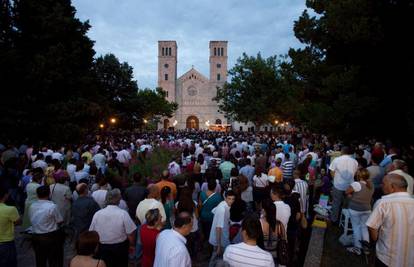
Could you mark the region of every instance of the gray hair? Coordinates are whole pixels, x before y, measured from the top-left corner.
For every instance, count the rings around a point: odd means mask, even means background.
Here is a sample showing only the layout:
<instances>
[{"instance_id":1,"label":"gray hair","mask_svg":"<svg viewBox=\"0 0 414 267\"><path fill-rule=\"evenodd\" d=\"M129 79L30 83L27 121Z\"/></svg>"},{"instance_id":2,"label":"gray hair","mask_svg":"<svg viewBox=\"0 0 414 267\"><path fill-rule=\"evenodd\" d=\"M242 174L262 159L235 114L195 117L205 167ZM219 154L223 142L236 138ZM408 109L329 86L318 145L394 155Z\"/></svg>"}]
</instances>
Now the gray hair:
<instances>
[{"instance_id":1,"label":"gray hair","mask_svg":"<svg viewBox=\"0 0 414 267\"><path fill-rule=\"evenodd\" d=\"M120 200L122 199L121 195L121 191L117 188L110 190L107 191L106 198L106 205L119 205Z\"/></svg>"},{"instance_id":2,"label":"gray hair","mask_svg":"<svg viewBox=\"0 0 414 267\"><path fill-rule=\"evenodd\" d=\"M407 165L405 161L398 159L394 159L396 160L393 160L392 164L393 164L395 169L397 170L401 170L405 171L405 169Z\"/></svg>"},{"instance_id":3,"label":"gray hair","mask_svg":"<svg viewBox=\"0 0 414 267\"><path fill-rule=\"evenodd\" d=\"M386 174L386 179L390 180L389 181L394 187L402 189L407 189L408 185L408 184L406 180L403 176L396 174L388 174L387 176Z\"/></svg>"}]
</instances>

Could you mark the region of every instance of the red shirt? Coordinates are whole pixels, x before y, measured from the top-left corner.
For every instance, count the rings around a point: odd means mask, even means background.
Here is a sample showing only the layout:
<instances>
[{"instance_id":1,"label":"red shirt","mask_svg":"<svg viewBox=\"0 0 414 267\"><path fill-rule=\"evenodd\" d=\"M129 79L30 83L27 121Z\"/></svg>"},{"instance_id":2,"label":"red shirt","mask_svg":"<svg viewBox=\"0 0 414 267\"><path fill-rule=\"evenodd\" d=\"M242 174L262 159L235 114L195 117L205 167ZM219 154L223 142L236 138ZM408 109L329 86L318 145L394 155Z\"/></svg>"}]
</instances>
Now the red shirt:
<instances>
[{"instance_id":1,"label":"red shirt","mask_svg":"<svg viewBox=\"0 0 414 267\"><path fill-rule=\"evenodd\" d=\"M142 246L142 250L143 254L141 263L142 267L152 267L154 262L155 257L156 239L160 231L157 229L151 229L145 224L141 227L140 234Z\"/></svg>"}]
</instances>

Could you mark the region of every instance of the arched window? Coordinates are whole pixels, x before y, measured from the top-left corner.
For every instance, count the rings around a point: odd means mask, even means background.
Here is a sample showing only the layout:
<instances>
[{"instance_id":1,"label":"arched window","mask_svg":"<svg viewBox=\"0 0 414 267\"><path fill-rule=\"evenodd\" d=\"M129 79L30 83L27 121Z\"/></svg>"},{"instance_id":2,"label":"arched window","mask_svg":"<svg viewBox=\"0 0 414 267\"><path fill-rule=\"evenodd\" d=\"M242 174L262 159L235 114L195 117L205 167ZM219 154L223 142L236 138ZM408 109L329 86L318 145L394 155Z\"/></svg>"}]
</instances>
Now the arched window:
<instances>
[{"instance_id":1,"label":"arched window","mask_svg":"<svg viewBox=\"0 0 414 267\"><path fill-rule=\"evenodd\" d=\"M221 123L223 122L219 119L216 119L216 122L215 123L219 125L223 124Z\"/></svg>"},{"instance_id":2,"label":"arched window","mask_svg":"<svg viewBox=\"0 0 414 267\"><path fill-rule=\"evenodd\" d=\"M215 47L214 49L214 56L218 55L215 53L217 52Z\"/></svg>"},{"instance_id":3,"label":"arched window","mask_svg":"<svg viewBox=\"0 0 414 267\"><path fill-rule=\"evenodd\" d=\"M220 81L221 77L220 74L217 74L217 81Z\"/></svg>"},{"instance_id":4,"label":"arched window","mask_svg":"<svg viewBox=\"0 0 414 267\"><path fill-rule=\"evenodd\" d=\"M168 74L165 74L165 81L169 80L168 79Z\"/></svg>"},{"instance_id":5,"label":"arched window","mask_svg":"<svg viewBox=\"0 0 414 267\"><path fill-rule=\"evenodd\" d=\"M169 48L169 56L171 56L171 48Z\"/></svg>"},{"instance_id":6,"label":"arched window","mask_svg":"<svg viewBox=\"0 0 414 267\"><path fill-rule=\"evenodd\" d=\"M165 48L163 46L162 51L162 56L166 55L165 54Z\"/></svg>"},{"instance_id":7,"label":"arched window","mask_svg":"<svg viewBox=\"0 0 414 267\"><path fill-rule=\"evenodd\" d=\"M224 48L221 48L221 56L224 56Z\"/></svg>"}]
</instances>

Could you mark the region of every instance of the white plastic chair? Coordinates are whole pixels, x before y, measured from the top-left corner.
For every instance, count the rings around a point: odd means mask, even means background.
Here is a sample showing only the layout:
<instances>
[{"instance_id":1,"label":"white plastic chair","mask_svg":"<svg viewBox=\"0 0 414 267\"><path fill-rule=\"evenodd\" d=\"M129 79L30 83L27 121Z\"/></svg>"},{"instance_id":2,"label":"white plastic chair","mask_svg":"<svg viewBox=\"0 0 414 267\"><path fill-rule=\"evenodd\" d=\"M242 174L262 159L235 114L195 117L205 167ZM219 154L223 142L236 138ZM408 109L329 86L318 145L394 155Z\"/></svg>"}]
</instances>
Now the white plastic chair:
<instances>
[{"instance_id":1,"label":"white plastic chair","mask_svg":"<svg viewBox=\"0 0 414 267\"><path fill-rule=\"evenodd\" d=\"M340 217L339 226L343 228L344 230L344 235L348 235L348 232L351 232L352 234L352 227L349 210L347 209L342 209L341 215Z\"/></svg>"}]
</instances>

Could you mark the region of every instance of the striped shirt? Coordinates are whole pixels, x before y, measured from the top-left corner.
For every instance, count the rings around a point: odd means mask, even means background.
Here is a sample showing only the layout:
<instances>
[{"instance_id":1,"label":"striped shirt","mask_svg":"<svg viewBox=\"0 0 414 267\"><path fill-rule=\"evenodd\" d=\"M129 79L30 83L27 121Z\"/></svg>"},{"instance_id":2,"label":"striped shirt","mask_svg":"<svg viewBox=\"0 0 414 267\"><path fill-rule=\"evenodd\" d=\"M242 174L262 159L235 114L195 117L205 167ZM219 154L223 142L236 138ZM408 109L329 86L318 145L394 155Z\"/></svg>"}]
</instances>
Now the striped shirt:
<instances>
[{"instance_id":1,"label":"striped shirt","mask_svg":"<svg viewBox=\"0 0 414 267\"><path fill-rule=\"evenodd\" d=\"M291 179L293 176L293 171L294 165L293 161L288 160L290 161L285 161L282 165L283 178L286 179Z\"/></svg>"},{"instance_id":2,"label":"striped shirt","mask_svg":"<svg viewBox=\"0 0 414 267\"><path fill-rule=\"evenodd\" d=\"M300 201L301 209L301 213L305 213L306 209L307 209L308 191L308 185L306 181L299 179L295 179L295 185L293 189L295 191L299 193L300 195Z\"/></svg>"},{"instance_id":3,"label":"striped shirt","mask_svg":"<svg viewBox=\"0 0 414 267\"><path fill-rule=\"evenodd\" d=\"M379 229L378 240L376 244L376 251L378 259L388 266L414 266L414 250L412 249L414 246L414 227L411 225L414 220L414 199L406 192L399 192L383 196L376 204L374 209L366 223L367 226L374 229Z\"/></svg>"},{"instance_id":4,"label":"striped shirt","mask_svg":"<svg viewBox=\"0 0 414 267\"><path fill-rule=\"evenodd\" d=\"M243 242L238 244L233 245L229 245L226 249L223 256L223 260L228 263L232 267L275 267L272 255L268 252L263 250L256 245L256 246L249 245Z\"/></svg>"}]
</instances>

